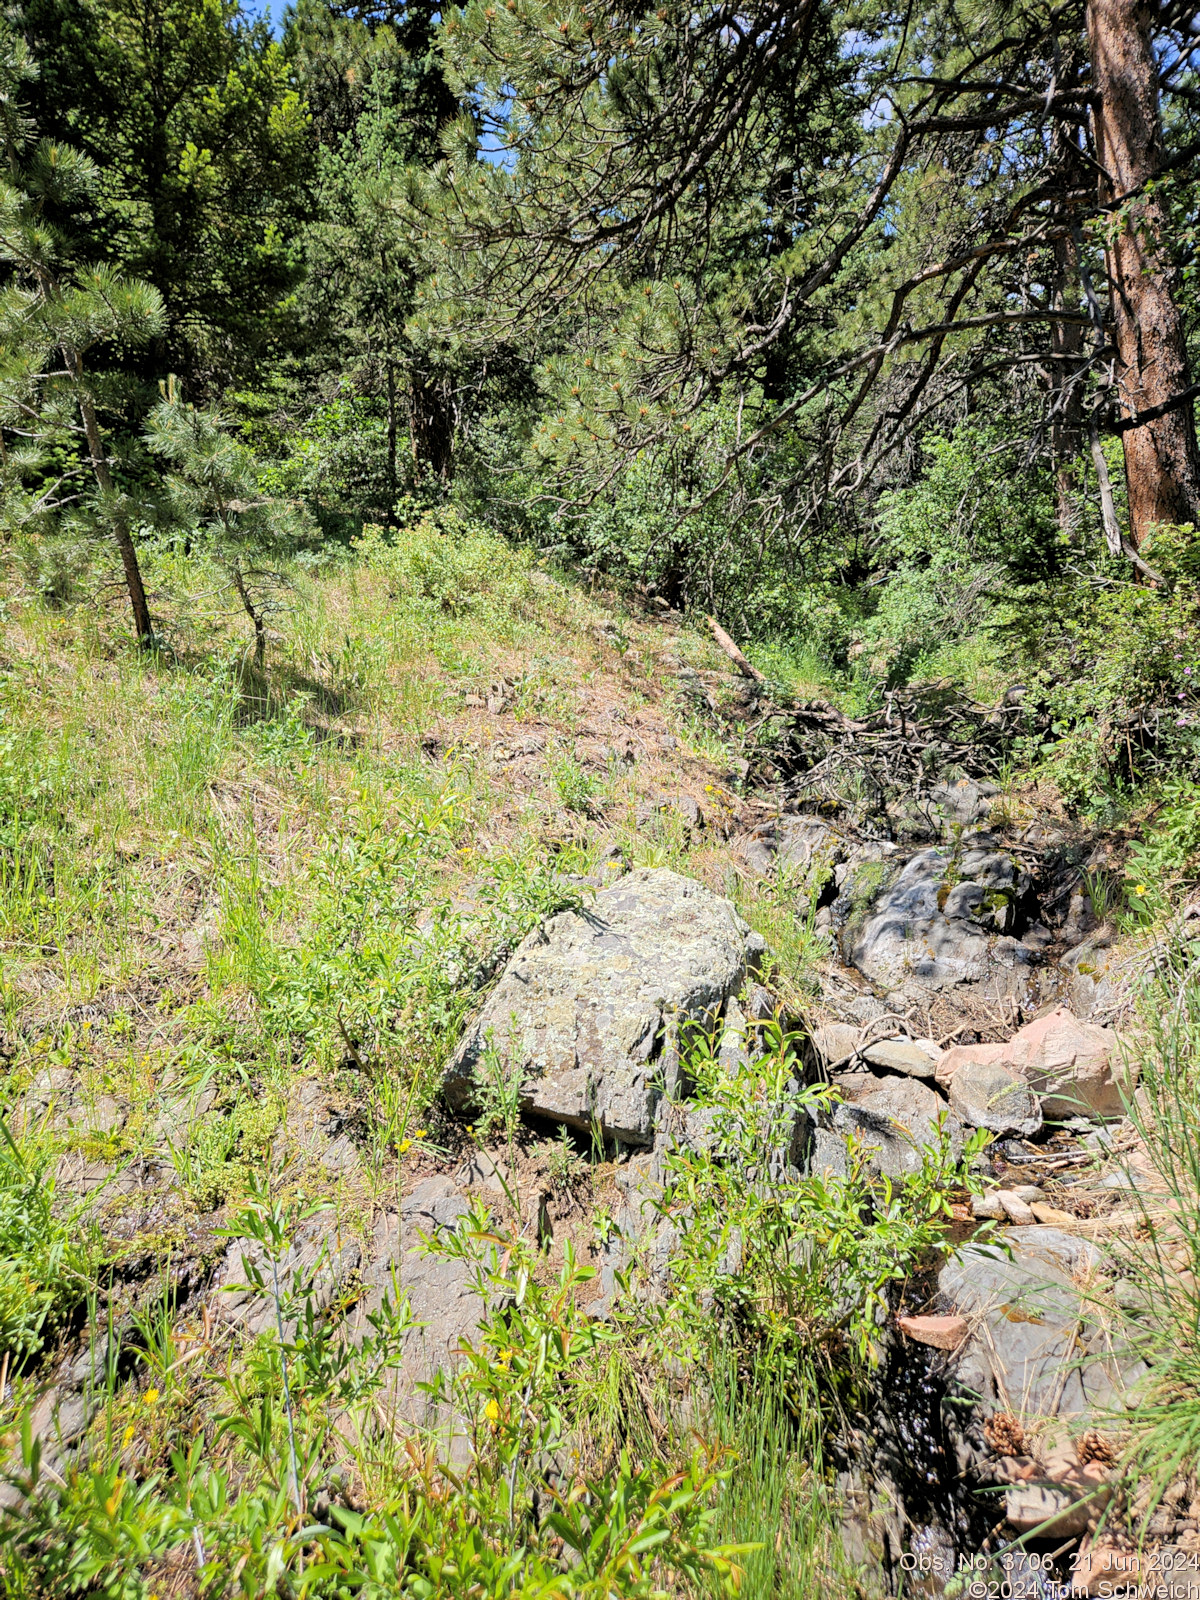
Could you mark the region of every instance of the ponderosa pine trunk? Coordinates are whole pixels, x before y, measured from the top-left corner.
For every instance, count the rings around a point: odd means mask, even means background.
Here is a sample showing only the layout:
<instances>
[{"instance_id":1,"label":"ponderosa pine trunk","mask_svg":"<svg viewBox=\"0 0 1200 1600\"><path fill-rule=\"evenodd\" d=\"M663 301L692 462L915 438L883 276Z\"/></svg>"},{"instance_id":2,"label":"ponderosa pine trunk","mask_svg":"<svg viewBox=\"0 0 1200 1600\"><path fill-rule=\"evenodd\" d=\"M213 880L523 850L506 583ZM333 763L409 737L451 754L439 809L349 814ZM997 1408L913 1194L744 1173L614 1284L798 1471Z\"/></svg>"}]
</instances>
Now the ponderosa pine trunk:
<instances>
[{"instance_id":1,"label":"ponderosa pine trunk","mask_svg":"<svg viewBox=\"0 0 1200 1600\"><path fill-rule=\"evenodd\" d=\"M454 437L454 420L445 390L445 381L414 369L411 378L410 413L413 457L417 468L427 467L436 478L448 483L451 473Z\"/></svg>"},{"instance_id":2,"label":"ponderosa pine trunk","mask_svg":"<svg viewBox=\"0 0 1200 1600\"><path fill-rule=\"evenodd\" d=\"M1143 424L1123 431L1131 536L1138 546L1154 524L1194 522L1200 509L1200 460L1191 398L1182 399L1191 384L1183 321L1175 295L1177 272L1170 252L1168 223L1161 199L1146 188L1163 170L1163 147L1152 31L1154 12L1147 0L1088 0L1087 14L1095 103L1094 117L1096 152L1101 168L1101 204L1116 210L1105 257L1111 285L1119 397L1125 419L1150 411L1162 412Z\"/></svg>"}]
</instances>

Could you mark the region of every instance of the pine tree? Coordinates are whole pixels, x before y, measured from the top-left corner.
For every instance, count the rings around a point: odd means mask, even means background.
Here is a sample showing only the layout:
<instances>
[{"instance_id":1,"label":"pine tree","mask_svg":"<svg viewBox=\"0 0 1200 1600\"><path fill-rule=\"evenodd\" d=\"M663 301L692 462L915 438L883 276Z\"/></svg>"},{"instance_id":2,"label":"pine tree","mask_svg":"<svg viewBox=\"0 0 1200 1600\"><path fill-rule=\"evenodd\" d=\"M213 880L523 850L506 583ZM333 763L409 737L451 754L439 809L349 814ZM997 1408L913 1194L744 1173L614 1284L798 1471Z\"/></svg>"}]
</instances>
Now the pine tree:
<instances>
[{"instance_id":1,"label":"pine tree","mask_svg":"<svg viewBox=\"0 0 1200 1600\"><path fill-rule=\"evenodd\" d=\"M316 540L316 529L302 509L261 492L263 467L251 451L233 437L228 424L215 408L199 409L183 402L170 382L164 400L148 417L144 436L151 451L169 462L172 468L165 485L168 512L191 536L202 541L211 557L222 567L254 630L254 662L260 670L265 662L268 618L277 607L287 580L280 568L282 561Z\"/></svg>"},{"instance_id":2,"label":"pine tree","mask_svg":"<svg viewBox=\"0 0 1200 1600\"><path fill-rule=\"evenodd\" d=\"M147 283L124 277L105 263L69 266L68 234L62 222L94 195L100 178L92 161L71 146L35 139L35 128L22 108L22 93L35 71L23 41L7 21L0 20L0 134L6 171L0 175L0 261L6 269L0 300L0 483L5 523L43 541L102 530L112 538L119 552L137 640L144 647L153 640L153 626L133 538L140 502L123 480L107 415L122 393L98 358L104 352L140 347L162 333L166 321L161 295Z\"/></svg>"},{"instance_id":3,"label":"pine tree","mask_svg":"<svg viewBox=\"0 0 1200 1600\"><path fill-rule=\"evenodd\" d=\"M92 193L86 252L156 286L166 307L167 328L148 353L140 374L150 380L170 371L182 375L191 395L216 394L234 377L253 375L264 356L275 354L295 335L293 296L305 270L299 230L310 213L312 142L309 118L284 49L265 22L235 0L25 0L21 28L40 69L30 102L41 132L89 155L101 176Z\"/></svg>"},{"instance_id":4,"label":"pine tree","mask_svg":"<svg viewBox=\"0 0 1200 1600\"><path fill-rule=\"evenodd\" d=\"M545 406L529 466L567 506L581 495L596 504L648 453L664 482L685 478L701 447L725 461L719 486L763 527L815 539L953 407L1002 401L1020 415L1033 444L1078 445L1082 400L1100 427L1122 431L1132 505L1185 521L1200 494L1180 280L1167 219L1190 149L1166 150L1158 99L1194 105L1187 8L1150 8L1129 0L1077 0L1049 10L1029 0L931 0L919 7L847 7L830 0L693 7L471 0L442 27L451 81L474 110L460 117L412 216L431 233L424 316L481 352L511 342L539 357ZM477 160L481 126L503 159ZM775 444L779 458L766 485L757 469Z\"/></svg>"}]
</instances>

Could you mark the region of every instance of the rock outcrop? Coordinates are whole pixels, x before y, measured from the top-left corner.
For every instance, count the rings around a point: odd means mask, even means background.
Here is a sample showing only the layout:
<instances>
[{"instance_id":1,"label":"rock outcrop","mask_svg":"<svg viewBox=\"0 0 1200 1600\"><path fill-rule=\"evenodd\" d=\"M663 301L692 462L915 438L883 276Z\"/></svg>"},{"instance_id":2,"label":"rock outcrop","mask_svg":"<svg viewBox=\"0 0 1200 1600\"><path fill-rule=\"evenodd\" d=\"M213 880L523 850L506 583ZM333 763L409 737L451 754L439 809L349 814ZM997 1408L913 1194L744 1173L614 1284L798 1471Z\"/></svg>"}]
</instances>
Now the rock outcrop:
<instances>
[{"instance_id":1,"label":"rock outcrop","mask_svg":"<svg viewBox=\"0 0 1200 1600\"><path fill-rule=\"evenodd\" d=\"M1030 877L1014 856L982 842L956 860L951 849L933 848L916 853L878 891L863 916L848 923L842 941L847 961L886 992L937 991L964 985L986 985L990 993L1011 994L1023 992L1030 969L1041 961L1041 950L1016 938L1022 902L1030 889Z\"/></svg>"}]
</instances>

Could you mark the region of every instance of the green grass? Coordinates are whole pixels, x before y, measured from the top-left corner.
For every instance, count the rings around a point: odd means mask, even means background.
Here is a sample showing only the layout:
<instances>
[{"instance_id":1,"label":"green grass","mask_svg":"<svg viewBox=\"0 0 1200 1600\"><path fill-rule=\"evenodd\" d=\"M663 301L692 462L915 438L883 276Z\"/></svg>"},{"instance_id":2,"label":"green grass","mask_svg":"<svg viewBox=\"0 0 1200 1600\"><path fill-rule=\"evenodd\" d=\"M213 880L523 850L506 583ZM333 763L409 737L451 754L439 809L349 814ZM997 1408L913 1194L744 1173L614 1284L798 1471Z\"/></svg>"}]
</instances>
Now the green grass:
<instances>
[{"instance_id":1,"label":"green grass","mask_svg":"<svg viewBox=\"0 0 1200 1600\"><path fill-rule=\"evenodd\" d=\"M117 607L51 611L13 586L0 682L0 1002L9 1062L4 1105L24 1137L0 1155L0 1338L13 1382L0 1403L0 1446L19 1466L32 1504L0 1522L0 1586L15 1596L259 1595L279 1571L283 1594L371 1594L462 1594L462 1577L442 1572L447 1551L479 1578L480 1594L695 1595L725 1588L722 1546L752 1543L744 1593L821 1594L836 1563L809 1450L779 1409L767 1378L735 1418L716 1409L703 1445L663 1428L672 1380L645 1327L597 1342L558 1289L559 1261L528 1257L528 1338L536 1345L569 1320L578 1353L558 1373L572 1400L561 1416L554 1384L536 1407L505 1365L492 1363L468 1397L489 1450L458 1490L394 1437L338 1443L331 1423L375 1404L379 1372L404 1330L398 1307L352 1361L338 1343L340 1304L317 1310L285 1347L220 1331L177 1291L221 1257L227 1230L267 1229L277 1248L315 1205L346 1238L363 1237L419 1171L453 1168L469 1138L438 1109L440 1070L478 993L478 969L577 894L564 875L587 873L613 842L637 863L673 866L729 893L721 831L738 804L724 784L731 747L711 721L693 739L663 656L725 671L723 659L701 635L663 633L547 575L481 531L424 524L389 541L370 532L355 555L320 572L294 569L261 672L248 660L245 621L205 564L148 548L145 566L165 646L146 658L129 653ZM107 1372L76 1463L46 1467L21 1432L23 1415L62 1349L76 1354L84 1323L132 1328L133 1366ZM508 1486L551 1442L577 1450L590 1501L559 1484L562 1537L590 1548L574 1570L513 1511ZM744 894L741 909L775 944L781 977L799 990L820 948L802 916L803 888L783 881ZM354 1130L354 1161L328 1172L305 1142L297 1097L310 1088ZM587 1203L601 1171L564 1144L545 1156L552 1181L579 1195L581 1240L595 1224ZM312 1503L342 1481L361 1510L305 1537ZM92 1163L99 1181L84 1205L53 1182L62 1161ZM711 826L693 835L661 797L683 791L699 799ZM492 1439L488 1401L549 1433ZM28 1093L51 1068L61 1104L46 1111ZM144 1161L158 1176L149 1196L118 1181ZM631 1562L628 1541L646 1535L658 1556ZM471 706L500 686L500 711ZM534 733L529 754L497 756Z\"/></svg>"},{"instance_id":2,"label":"green grass","mask_svg":"<svg viewBox=\"0 0 1200 1600\"><path fill-rule=\"evenodd\" d=\"M1196 942L1178 942L1146 984L1140 1002L1139 1030L1130 1037L1129 1052L1140 1068L1141 1082L1128 1110L1157 1180L1157 1192L1142 1197L1144 1218L1136 1244L1116 1255L1140 1290L1136 1300L1125 1308L1123 1334L1129 1353L1147 1363L1147 1373L1137 1386L1135 1405L1112 1419L1127 1444L1124 1459L1132 1496L1147 1523L1178 1479L1194 1481L1200 1466L1200 1140L1200 977L1195 968Z\"/></svg>"}]
</instances>

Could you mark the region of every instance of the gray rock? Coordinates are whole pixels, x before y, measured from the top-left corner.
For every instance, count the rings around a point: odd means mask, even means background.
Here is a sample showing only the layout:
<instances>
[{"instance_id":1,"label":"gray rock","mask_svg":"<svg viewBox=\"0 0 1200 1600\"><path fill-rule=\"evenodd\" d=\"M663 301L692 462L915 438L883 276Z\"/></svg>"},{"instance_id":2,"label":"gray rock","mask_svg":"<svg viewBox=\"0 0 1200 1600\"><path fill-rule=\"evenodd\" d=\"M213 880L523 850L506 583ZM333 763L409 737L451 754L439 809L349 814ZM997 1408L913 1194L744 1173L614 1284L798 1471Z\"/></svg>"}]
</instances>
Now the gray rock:
<instances>
[{"instance_id":1,"label":"gray rock","mask_svg":"<svg viewBox=\"0 0 1200 1600\"><path fill-rule=\"evenodd\" d=\"M1069 946L1074 947L1082 943L1097 926L1098 920L1095 915L1090 895L1084 889L1076 889L1070 896L1067 918L1063 927L1063 939Z\"/></svg>"},{"instance_id":2,"label":"gray rock","mask_svg":"<svg viewBox=\"0 0 1200 1600\"><path fill-rule=\"evenodd\" d=\"M936 1144L938 1119L943 1119L955 1153L961 1153L963 1131L957 1118L948 1114L946 1104L932 1089L914 1079L880 1087L851 1104L837 1105L832 1117L833 1131L845 1137L854 1136L871 1155L869 1165L872 1172L895 1180L921 1170L924 1148Z\"/></svg>"},{"instance_id":3,"label":"gray rock","mask_svg":"<svg viewBox=\"0 0 1200 1600\"><path fill-rule=\"evenodd\" d=\"M1039 1262L1064 1272L1074 1280L1086 1282L1096 1273L1104 1257L1096 1243L1051 1226L1035 1225L1010 1229L1006 1236L1007 1243L1028 1262Z\"/></svg>"},{"instance_id":4,"label":"gray rock","mask_svg":"<svg viewBox=\"0 0 1200 1600\"><path fill-rule=\"evenodd\" d=\"M460 1189L481 1188L498 1197L504 1197L507 1188L511 1190L513 1181L503 1157L499 1160L485 1149L476 1149L454 1174L453 1181Z\"/></svg>"},{"instance_id":5,"label":"gray rock","mask_svg":"<svg viewBox=\"0 0 1200 1600\"><path fill-rule=\"evenodd\" d=\"M399 1215L392 1213L378 1219L370 1252L371 1264L362 1276L367 1292L356 1311L354 1333L366 1333L368 1316L381 1310L385 1297L395 1307L406 1300L411 1322L404 1338L400 1366L379 1401L394 1421L440 1430L446 1437L451 1457L461 1458L464 1442L454 1417L446 1415L420 1385L432 1383L439 1372L450 1374L457 1366L462 1341L473 1340L487 1309L469 1263L430 1251L427 1245L445 1231L452 1231L468 1210L468 1202L448 1178L438 1177L425 1180L403 1201Z\"/></svg>"},{"instance_id":6,"label":"gray rock","mask_svg":"<svg viewBox=\"0 0 1200 1600\"><path fill-rule=\"evenodd\" d=\"M937 810L947 822L963 826L971 826L983 820L990 812L992 799L1000 792L996 786L990 782L961 779L952 783L935 784L930 791L930 799Z\"/></svg>"},{"instance_id":7,"label":"gray rock","mask_svg":"<svg viewBox=\"0 0 1200 1600\"><path fill-rule=\"evenodd\" d=\"M277 1311L272 1287L277 1274L279 1289L279 1309L286 1336L295 1329L302 1299L308 1295L316 1311L324 1310L332 1301L336 1290L362 1262L361 1248L354 1240L341 1238L335 1224L321 1213L299 1227L288 1250L276 1262L274 1271L261 1245L253 1239L231 1239L214 1283L213 1307L217 1315L253 1337L275 1326ZM252 1279L256 1271L264 1278L266 1289L259 1292Z\"/></svg>"},{"instance_id":8,"label":"gray rock","mask_svg":"<svg viewBox=\"0 0 1200 1600\"><path fill-rule=\"evenodd\" d=\"M762 877L770 876L777 870L777 860L773 837L755 837L747 836L737 841L736 847L745 865L756 875Z\"/></svg>"},{"instance_id":9,"label":"gray rock","mask_svg":"<svg viewBox=\"0 0 1200 1600\"><path fill-rule=\"evenodd\" d=\"M828 1068L836 1068L852 1058L856 1053L861 1036L861 1028L849 1023L833 1023L820 1026L813 1030L812 1039L820 1058Z\"/></svg>"},{"instance_id":10,"label":"gray rock","mask_svg":"<svg viewBox=\"0 0 1200 1600\"><path fill-rule=\"evenodd\" d=\"M388 1213L377 1220L362 1279L365 1292L354 1310L346 1338L357 1342L371 1332L370 1319L387 1304L405 1319L400 1356L379 1396L375 1415L388 1431L420 1427L433 1436L443 1457L460 1464L470 1457L470 1440L465 1419L423 1387L438 1383L438 1373L446 1379L446 1394L451 1395L449 1380L458 1366L464 1341L477 1342L478 1327L489 1309L478 1289L473 1264L429 1250L440 1234L452 1231L467 1212L467 1200L448 1178L428 1178L403 1199L399 1213Z\"/></svg>"},{"instance_id":11,"label":"gray rock","mask_svg":"<svg viewBox=\"0 0 1200 1600\"><path fill-rule=\"evenodd\" d=\"M1014 1134L1027 1138L1042 1127L1041 1103L1022 1078L996 1063L969 1061L959 1067L950 1080L949 1097L951 1106L968 1125L998 1134Z\"/></svg>"},{"instance_id":12,"label":"gray rock","mask_svg":"<svg viewBox=\"0 0 1200 1600\"><path fill-rule=\"evenodd\" d=\"M1121 976L1108 951L1108 945L1111 941L1111 931L1101 928L1091 935L1086 942L1071 949L1062 957L1059 966L1066 975L1066 998L1074 1015L1084 1021L1104 1015L1123 998L1123 986Z\"/></svg>"},{"instance_id":13,"label":"gray rock","mask_svg":"<svg viewBox=\"0 0 1200 1600\"><path fill-rule=\"evenodd\" d=\"M964 920L985 921L987 913L986 902L987 892L982 884L971 882L960 882L951 889L944 902L942 913L947 920Z\"/></svg>"},{"instance_id":14,"label":"gray rock","mask_svg":"<svg viewBox=\"0 0 1200 1600\"><path fill-rule=\"evenodd\" d=\"M936 1062L934 1057L920 1045L908 1040L896 1039L877 1041L865 1047L862 1052L864 1059L874 1066L882 1067L890 1071L921 1079L932 1079L935 1074Z\"/></svg>"},{"instance_id":15,"label":"gray rock","mask_svg":"<svg viewBox=\"0 0 1200 1600\"><path fill-rule=\"evenodd\" d=\"M702 831L704 820L699 803L691 795L681 795L665 803L663 808L673 811L680 821L685 831L691 833Z\"/></svg>"},{"instance_id":16,"label":"gray rock","mask_svg":"<svg viewBox=\"0 0 1200 1600\"><path fill-rule=\"evenodd\" d=\"M973 1218L980 1220L992 1220L1003 1221L1006 1217L1006 1212L997 1192L992 1192L972 1197L971 1210Z\"/></svg>"},{"instance_id":17,"label":"gray rock","mask_svg":"<svg viewBox=\"0 0 1200 1600\"><path fill-rule=\"evenodd\" d=\"M1012 859L994 851L970 852L957 867L971 886L947 882L954 864L950 850L939 848L918 852L876 897L860 923L848 923L842 946L848 961L886 991L943 990L962 985L985 985L990 994L1020 994L1025 988L1030 964L1038 957L1012 938L990 930L1011 924L1010 910L1029 881ZM987 909L987 926L967 912L974 905ZM945 907L949 904L961 914L946 916Z\"/></svg>"},{"instance_id":18,"label":"gray rock","mask_svg":"<svg viewBox=\"0 0 1200 1600\"><path fill-rule=\"evenodd\" d=\"M691 1021L711 1030L766 947L730 904L695 881L663 869L638 869L596 895L590 907L551 917L522 942L447 1068L443 1088L453 1110L471 1108L490 1047L502 1072L518 1077L523 1110L585 1129L597 1123L604 1134L632 1144L651 1144L660 1095L679 1086L678 1028Z\"/></svg>"},{"instance_id":19,"label":"gray rock","mask_svg":"<svg viewBox=\"0 0 1200 1600\"><path fill-rule=\"evenodd\" d=\"M1005 1512L1007 1521L1018 1533L1030 1533L1036 1530L1048 1537L1069 1537L1087 1532L1090 1517L1096 1514L1086 1502L1080 1500L1066 1488L1050 1484L1029 1483L1013 1486L1006 1491Z\"/></svg>"},{"instance_id":20,"label":"gray rock","mask_svg":"<svg viewBox=\"0 0 1200 1600\"><path fill-rule=\"evenodd\" d=\"M755 1049L749 1022L736 999L731 998L726 1005L718 1055L719 1062L724 1072L730 1076L734 1076L748 1065L757 1053Z\"/></svg>"},{"instance_id":21,"label":"gray rock","mask_svg":"<svg viewBox=\"0 0 1200 1600\"><path fill-rule=\"evenodd\" d=\"M999 1409L1030 1419L1049 1415L1080 1416L1117 1402L1140 1370L1113 1351L1106 1336L1091 1319L1089 1290L1077 1286L1073 1275L1083 1276L1084 1251L1095 1248L1051 1227L1013 1228L1004 1235L1011 1257L997 1244L967 1246L939 1272L939 1295L945 1305L972 1321L972 1333L954 1356L951 1370L957 1387L975 1397L985 1412Z\"/></svg>"}]
</instances>

